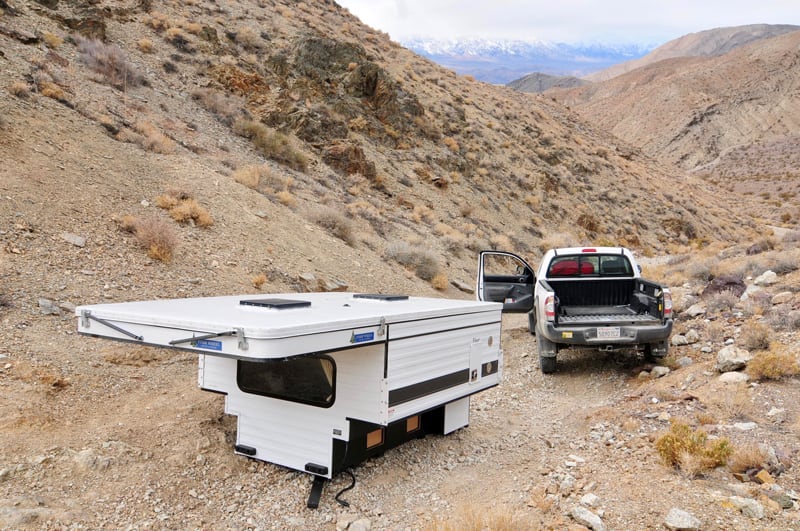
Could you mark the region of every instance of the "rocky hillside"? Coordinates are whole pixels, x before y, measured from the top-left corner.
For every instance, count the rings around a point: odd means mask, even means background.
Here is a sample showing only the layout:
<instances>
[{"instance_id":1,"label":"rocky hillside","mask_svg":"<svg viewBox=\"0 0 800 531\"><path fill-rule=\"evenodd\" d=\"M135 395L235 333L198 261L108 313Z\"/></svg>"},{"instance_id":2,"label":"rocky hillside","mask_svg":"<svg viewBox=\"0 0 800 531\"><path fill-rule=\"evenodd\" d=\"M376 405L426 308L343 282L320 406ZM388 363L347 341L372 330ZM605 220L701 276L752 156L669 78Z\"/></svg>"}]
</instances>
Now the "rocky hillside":
<instances>
[{"instance_id":1,"label":"rocky hillside","mask_svg":"<svg viewBox=\"0 0 800 531\"><path fill-rule=\"evenodd\" d=\"M516 80L509 82L507 86L520 92L535 93L540 93L552 88L572 88L586 85L588 82L582 79L570 76L554 76L536 72L525 76Z\"/></svg>"},{"instance_id":2,"label":"rocky hillside","mask_svg":"<svg viewBox=\"0 0 800 531\"><path fill-rule=\"evenodd\" d=\"M649 155L689 170L698 171L712 180L750 193L761 191L768 195L786 192L785 203L767 208L773 212L773 220L795 216L796 205L791 199L797 191L798 129L800 125L800 101L797 97L800 86L800 32L793 32L738 48L722 56L669 59L628 73L605 82L567 91L549 93L577 111L587 119L639 147ZM771 184L764 189L765 178Z\"/></svg>"},{"instance_id":3,"label":"rocky hillside","mask_svg":"<svg viewBox=\"0 0 800 531\"><path fill-rule=\"evenodd\" d=\"M608 524L619 528L660 526L669 501L659 501L658 514L649 514L654 500L619 497L620 477L627 473L611 448L627 448L638 455L637 474L650 473L687 493L674 502L700 514L708 488L660 463L649 440L661 411L642 409L658 391L649 387L632 403L628 386L639 387L636 357L620 372L613 357L571 364L578 377L546 381L536 373L529 333L512 322L507 331L509 381L476 403L475 426L455 437L420 441L362 468L350 511L339 510L326 490L326 508L310 515L303 505L309 477L232 455L233 420L222 415L222 398L197 390L195 358L187 354L76 337L73 311L76 304L225 294L344 290L471 298L477 250L488 247L513 249L536 261L543 248L566 243L626 244L642 256L669 253L690 257L709 244L741 254L768 229L757 219L738 220L739 209L756 199L723 194L719 186L660 164L643 150L603 132L557 102L457 76L405 50L330 1L232 0L224 3L158 0L97 1L0 0L0 286L0 528L342 528L363 517L377 528L421 528L474 502L482 478L514 512L531 512L535 526L564 527L568 504L595 487L590 479L601 469ZM775 293L793 290L792 261L764 255L748 275L783 263ZM750 322L731 315L720 335L733 338ZM767 522L789 527L798 519L780 506ZM751 521L716 504L715 518L734 524ZM688 345L702 383L712 363ZM586 472L568 471L563 463L585 450ZM775 388L765 386L762 404L783 405ZM784 322L779 336L788 343L795 327ZM635 421L630 423L610 411L619 404ZM790 472L780 493L799 489ZM796 425L796 411L786 406L786 427ZM684 371L663 386L680 388ZM564 479L564 502L552 501ZM702 267L693 290L707 279ZM792 398L793 382L779 388Z\"/></svg>"},{"instance_id":4,"label":"rocky hillside","mask_svg":"<svg viewBox=\"0 0 800 531\"><path fill-rule=\"evenodd\" d=\"M791 25L761 24L754 24L741 26L717 28L689 34L665 43L643 57L614 65L604 70L587 75L585 79L591 81L604 81L633 70L667 59L679 57L706 57L723 55L737 48L759 40L766 39L789 32L800 30L800 26Z\"/></svg>"}]
</instances>

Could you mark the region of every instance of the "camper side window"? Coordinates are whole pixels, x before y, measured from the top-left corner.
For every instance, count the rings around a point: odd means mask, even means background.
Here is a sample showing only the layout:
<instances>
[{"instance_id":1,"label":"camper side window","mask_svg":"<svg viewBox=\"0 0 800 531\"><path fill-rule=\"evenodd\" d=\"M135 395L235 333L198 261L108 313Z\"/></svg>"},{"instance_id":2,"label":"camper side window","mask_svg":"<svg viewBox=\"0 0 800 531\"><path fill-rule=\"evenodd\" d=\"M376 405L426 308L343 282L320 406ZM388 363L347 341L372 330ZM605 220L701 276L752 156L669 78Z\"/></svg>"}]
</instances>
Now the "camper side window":
<instances>
[{"instance_id":1,"label":"camper side window","mask_svg":"<svg viewBox=\"0 0 800 531\"><path fill-rule=\"evenodd\" d=\"M335 398L335 363L331 357L319 355L310 355L279 359L271 359L260 361L239 360L237 366L237 385L243 392L255 394L327 408L333 405Z\"/></svg>"}]
</instances>

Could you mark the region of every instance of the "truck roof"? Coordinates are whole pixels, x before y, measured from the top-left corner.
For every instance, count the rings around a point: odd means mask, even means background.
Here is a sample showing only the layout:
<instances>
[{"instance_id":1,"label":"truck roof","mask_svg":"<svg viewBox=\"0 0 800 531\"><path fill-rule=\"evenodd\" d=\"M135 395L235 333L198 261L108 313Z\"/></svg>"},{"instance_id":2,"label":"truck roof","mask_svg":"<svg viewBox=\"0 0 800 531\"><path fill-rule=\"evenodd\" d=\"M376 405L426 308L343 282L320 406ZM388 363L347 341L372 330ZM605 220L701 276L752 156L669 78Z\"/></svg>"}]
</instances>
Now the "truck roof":
<instances>
[{"instance_id":1,"label":"truck roof","mask_svg":"<svg viewBox=\"0 0 800 531\"><path fill-rule=\"evenodd\" d=\"M597 247L588 246L584 247L568 247L551 249L548 253L552 252L556 256L560 255L581 254L627 254L629 257L632 256L628 249L621 247Z\"/></svg>"}]
</instances>

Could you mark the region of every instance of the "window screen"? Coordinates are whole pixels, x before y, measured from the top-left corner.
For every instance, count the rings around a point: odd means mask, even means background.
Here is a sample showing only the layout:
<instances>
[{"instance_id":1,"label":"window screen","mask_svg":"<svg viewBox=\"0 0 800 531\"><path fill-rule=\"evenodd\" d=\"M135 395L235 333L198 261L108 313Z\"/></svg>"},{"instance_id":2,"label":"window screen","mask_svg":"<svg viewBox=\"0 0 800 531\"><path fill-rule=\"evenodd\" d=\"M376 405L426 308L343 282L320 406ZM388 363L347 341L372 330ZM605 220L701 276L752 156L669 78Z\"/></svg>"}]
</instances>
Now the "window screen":
<instances>
[{"instance_id":1,"label":"window screen","mask_svg":"<svg viewBox=\"0 0 800 531\"><path fill-rule=\"evenodd\" d=\"M239 360L237 367L237 385L244 392L322 407L331 407L335 399L335 363L331 357L319 355L306 356L258 361Z\"/></svg>"}]
</instances>

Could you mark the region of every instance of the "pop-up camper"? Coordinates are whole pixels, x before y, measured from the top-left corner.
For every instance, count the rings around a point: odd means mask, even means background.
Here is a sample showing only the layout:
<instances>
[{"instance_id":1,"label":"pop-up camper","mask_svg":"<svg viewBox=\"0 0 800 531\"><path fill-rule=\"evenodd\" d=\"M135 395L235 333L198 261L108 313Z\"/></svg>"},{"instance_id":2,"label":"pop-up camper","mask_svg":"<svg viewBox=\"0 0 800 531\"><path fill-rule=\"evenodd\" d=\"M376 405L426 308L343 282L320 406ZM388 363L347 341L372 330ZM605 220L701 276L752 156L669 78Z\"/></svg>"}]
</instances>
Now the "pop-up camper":
<instances>
[{"instance_id":1,"label":"pop-up camper","mask_svg":"<svg viewBox=\"0 0 800 531\"><path fill-rule=\"evenodd\" d=\"M225 412L238 417L236 453L309 473L315 477L308 507L317 507L325 479L404 442L431 433L446 434L469 424L469 396L500 383L503 363L500 342L502 305L498 303L388 295L340 293L305 293L298 294L230 296L87 305L76 308L81 334L157 346L184 349L199 353L198 383L202 389L225 394Z\"/></svg>"}]
</instances>

